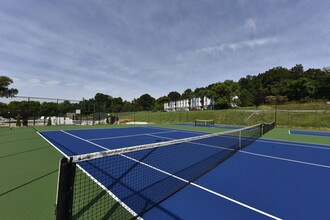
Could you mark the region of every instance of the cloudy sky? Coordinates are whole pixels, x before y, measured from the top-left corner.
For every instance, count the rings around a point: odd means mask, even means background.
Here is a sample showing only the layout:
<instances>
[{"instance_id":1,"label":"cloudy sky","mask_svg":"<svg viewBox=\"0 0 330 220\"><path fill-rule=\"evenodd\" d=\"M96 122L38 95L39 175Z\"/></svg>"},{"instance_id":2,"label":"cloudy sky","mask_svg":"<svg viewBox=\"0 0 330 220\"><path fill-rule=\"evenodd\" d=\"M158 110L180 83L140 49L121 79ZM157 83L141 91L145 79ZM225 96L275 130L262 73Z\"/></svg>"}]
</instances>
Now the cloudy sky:
<instances>
[{"instance_id":1,"label":"cloudy sky","mask_svg":"<svg viewBox=\"0 0 330 220\"><path fill-rule=\"evenodd\" d=\"M237 81L241 77L258 74L276 66L290 68L297 64L302 64L306 68L321 68L330 65L330 1L322 0L181 0L60 0L53 1L38 0L0 0L0 75L7 75L15 81L11 86L19 89L19 95L49 97L71 99L92 98L97 93L104 93L130 101L146 93L156 98L167 94L171 91L183 92L187 88L193 89L228 79Z\"/></svg>"}]
</instances>

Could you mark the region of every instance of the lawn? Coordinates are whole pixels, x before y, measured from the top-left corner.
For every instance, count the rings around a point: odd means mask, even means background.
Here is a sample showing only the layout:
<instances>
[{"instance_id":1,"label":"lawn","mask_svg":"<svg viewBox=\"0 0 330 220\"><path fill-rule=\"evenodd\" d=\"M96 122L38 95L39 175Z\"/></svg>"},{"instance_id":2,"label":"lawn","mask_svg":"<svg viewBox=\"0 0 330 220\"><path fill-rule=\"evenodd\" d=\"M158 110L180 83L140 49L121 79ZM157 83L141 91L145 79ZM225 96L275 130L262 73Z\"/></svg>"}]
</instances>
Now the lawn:
<instances>
[{"instance_id":1,"label":"lawn","mask_svg":"<svg viewBox=\"0 0 330 220\"><path fill-rule=\"evenodd\" d=\"M56 193L56 184L57 178L58 162L61 156L55 149L46 142L31 128L0 128L0 173L1 177L0 192L0 211L2 219L49 219L53 218Z\"/></svg>"},{"instance_id":2,"label":"lawn","mask_svg":"<svg viewBox=\"0 0 330 220\"><path fill-rule=\"evenodd\" d=\"M311 129L330 130L330 110L301 110L277 109L275 112L275 109L260 109L256 110L248 109L231 109L229 110L216 110L194 111L170 112L136 112L122 114L118 114L120 121L126 121L145 122L159 124L194 123L195 119L214 119L216 124L227 125L239 125L246 126L264 122L268 122L276 121L279 127L291 127Z\"/></svg>"}]
</instances>

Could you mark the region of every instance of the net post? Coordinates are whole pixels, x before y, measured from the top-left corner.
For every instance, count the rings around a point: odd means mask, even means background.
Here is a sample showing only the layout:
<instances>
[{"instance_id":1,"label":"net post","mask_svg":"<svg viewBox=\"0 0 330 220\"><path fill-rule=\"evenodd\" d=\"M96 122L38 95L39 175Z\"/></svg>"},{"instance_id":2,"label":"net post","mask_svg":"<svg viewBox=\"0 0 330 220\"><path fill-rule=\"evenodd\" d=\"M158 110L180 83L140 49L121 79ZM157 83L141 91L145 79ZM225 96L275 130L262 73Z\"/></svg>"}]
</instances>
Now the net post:
<instances>
[{"instance_id":1,"label":"net post","mask_svg":"<svg viewBox=\"0 0 330 220\"><path fill-rule=\"evenodd\" d=\"M261 123L261 130L260 137L264 135L264 123Z\"/></svg>"},{"instance_id":2,"label":"net post","mask_svg":"<svg viewBox=\"0 0 330 220\"><path fill-rule=\"evenodd\" d=\"M239 150L243 149L242 148L242 139L241 141L242 136L242 132L240 129L239 134Z\"/></svg>"},{"instance_id":3,"label":"net post","mask_svg":"<svg viewBox=\"0 0 330 220\"><path fill-rule=\"evenodd\" d=\"M73 193L74 179L75 175L76 163L73 163L72 160L64 157L60 161L59 167L58 184L57 192L56 207L55 213L56 217L56 220L63 220L61 219L71 220L72 218Z\"/></svg>"}]
</instances>

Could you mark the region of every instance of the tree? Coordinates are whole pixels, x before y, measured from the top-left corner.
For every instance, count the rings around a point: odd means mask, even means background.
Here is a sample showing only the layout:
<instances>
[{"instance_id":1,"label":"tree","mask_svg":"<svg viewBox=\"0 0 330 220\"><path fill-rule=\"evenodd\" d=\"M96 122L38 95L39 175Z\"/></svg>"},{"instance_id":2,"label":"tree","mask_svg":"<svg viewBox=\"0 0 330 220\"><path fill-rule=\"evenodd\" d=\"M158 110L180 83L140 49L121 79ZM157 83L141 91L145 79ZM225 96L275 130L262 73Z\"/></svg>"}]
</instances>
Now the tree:
<instances>
[{"instance_id":1,"label":"tree","mask_svg":"<svg viewBox=\"0 0 330 220\"><path fill-rule=\"evenodd\" d=\"M104 94L100 93L97 93L94 98L95 102L95 108L96 111L109 112L111 107L112 99L113 98L109 95Z\"/></svg>"},{"instance_id":2,"label":"tree","mask_svg":"<svg viewBox=\"0 0 330 220\"><path fill-rule=\"evenodd\" d=\"M142 109L143 111L142 106L140 106L137 99L133 99L130 106L132 112L133 110L134 112L137 111L142 111Z\"/></svg>"},{"instance_id":3,"label":"tree","mask_svg":"<svg viewBox=\"0 0 330 220\"><path fill-rule=\"evenodd\" d=\"M82 112L82 114L88 115L92 113L94 109L93 107L94 105L94 99L90 99L88 100L83 98L83 100L79 102L80 107Z\"/></svg>"},{"instance_id":4,"label":"tree","mask_svg":"<svg viewBox=\"0 0 330 220\"><path fill-rule=\"evenodd\" d=\"M173 91L171 92L166 96L168 97L170 101L175 101L180 100L181 96L180 93L176 92L177 91Z\"/></svg>"},{"instance_id":5,"label":"tree","mask_svg":"<svg viewBox=\"0 0 330 220\"><path fill-rule=\"evenodd\" d=\"M28 105L28 109L29 115L34 117L39 115L41 105L40 102L36 101L30 101Z\"/></svg>"},{"instance_id":6,"label":"tree","mask_svg":"<svg viewBox=\"0 0 330 220\"><path fill-rule=\"evenodd\" d=\"M218 98L215 103L216 108L219 109L226 109L230 108L230 101L228 99L221 97L222 98Z\"/></svg>"},{"instance_id":7,"label":"tree","mask_svg":"<svg viewBox=\"0 0 330 220\"><path fill-rule=\"evenodd\" d=\"M124 101L123 103L122 112L131 112L135 111L135 109L132 103L127 101Z\"/></svg>"},{"instance_id":8,"label":"tree","mask_svg":"<svg viewBox=\"0 0 330 220\"><path fill-rule=\"evenodd\" d=\"M7 104L5 103L0 102L0 116L6 117L8 113L9 111L10 113L10 110Z\"/></svg>"},{"instance_id":9,"label":"tree","mask_svg":"<svg viewBox=\"0 0 330 220\"><path fill-rule=\"evenodd\" d=\"M57 103L49 102L44 102L41 104L40 111L41 116L57 116L58 114L58 105Z\"/></svg>"},{"instance_id":10,"label":"tree","mask_svg":"<svg viewBox=\"0 0 330 220\"><path fill-rule=\"evenodd\" d=\"M148 94L144 94L140 96L136 101L137 105L143 110L146 111L150 111L154 109L155 100L156 99L152 97Z\"/></svg>"},{"instance_id":11,"label":"tree","mask_svg":"<svg viewBox=\"0 0 330 220\"><path fill-rule=\"evenodd\" d=\"M206 90L205 88L202 92L200 90L199 93L204 95L210 98L214 98L215 100L215 107L216 109L221 108L221 109L226 108L228 108L232 105L230 105L232 97L240 95L239 94L239 89L240 87L238 83L231 80L226 80L223 82L219 82L209 85Z\"/></svg>"},{"instance_id":12,"label":"tree","mask_svg":"<svg viewBox=\"0 0 330 220\"><path fill-rule=\"evenodd\" d=\"M248 90L244 88L245 89L242 89L239 96L240 106L244 107L248 106L252 106L253 104L253 96Z\"/></svg>"},{"instance_id":13,"label":"tree","mask_svg":"<svg viewBox=\"0 0 330 220\"><path fill-rule=\"evenodd\" d=\"M70 112L74 112L74 110L75 110L73 106L70 102L71 101L66 100L62 103L60 103L58 104L59 114L63 116L67 114L66 113Z\"/></svg>"},{"instance_id":14,"label":"tree","mask_svg":"<svg viewBox=\"0 0 330 220\"><path fill-rule=\"evenodd\" d=\"M315 86L314 82L304 77L297 80L293 80L289 85L289 91L288 98L292 100L301 100L307 98L309 98L314 95L315 91Z\"/></svg>"},{"instance_id":15,"label":"tree","mask_svg":"<svg viewBox=\"0 0 330 220\"><path fill-rule=\"evenodd\" d=\"M184 99L189 99L193 98L194 94L192 90L189 88L187 89L182 93L181 98Z\"/></svg>"},{"instance_id":16,"label":"tree","mask_svg":"<svg viewBox=\"0 0 330 220\"><path fill-rule=\"evenodd\" d=\"M124 104L122 98L120 97L116 98L113 98L112 101L111 112L121 112L123 108Z\"/></svg>"},{"instance_id":17,"label":"tree","mask_svg":"<svg viewBox=\"0 0 330 220\"><path fill-rule=\"evenodd\" d=\"M293 77L295 78L293 79L298 79L304 76L304 69L302 64L296 64L295 66L291 68L291 72Z\"/></svg>"},{"instance_id":18,"label":"tree","mask_svg":"<svg viewBox=\"0 0 330 220\"><path fill-rule=\"evenodd\" d=\"M288 82L288 81L292 80L291 73L288 69L281 67L275 67L261 74L259 74L257 78L254 78L254 82L259 79L261 83L264 91L267 96L275 96L283 94L285 94L287 90Z\"/></svg>"},{"instance_id":19,"label":"tree","mask_svg":"<svg viewBox=\"0 0 330 220\"><path fill-rule=\"evenodd\" d=\"M13 88L9 89L8 87L12 82L13 84L13 80L10 78L6 76L0 76L0 97L6 97L6 98L15 96L18 92L18 90Z\"/></svg>"},{"instance_id":20,"label":"tree","mask_svg":"<svg viewBox=\"0 0 330 220\"><path fill-rule=\"evenodd\" d=\"M194 91L194 95L197 97L201 97L206 96L207 90L207 89L203 87L198 87L200 88L196 88Z\"/></svg>"},{"instance_id":21,"label":"tree","mask_svg":"<svg viewBox=\"0 0 330 220\"><path fill-rule=\"evenodd\" d=\"M316 92L317 98L320 98L330 100L330 69L329 67L329 71L325 71L325 74L323 75L317 80L316 85L317 85Z\"/></svg>"},{"instance_id":22,"label":"tree","mask_svg":"<svg viewBox=\"0 0 330 220\"><path fill-rule=\"evenodd\" d=\"M158 98L155 103L155 110L160 111L164 110L164 104L165 102L169 102L169 100L167 96L163 96L159 98Z\"/></svg>"}]
</instances>

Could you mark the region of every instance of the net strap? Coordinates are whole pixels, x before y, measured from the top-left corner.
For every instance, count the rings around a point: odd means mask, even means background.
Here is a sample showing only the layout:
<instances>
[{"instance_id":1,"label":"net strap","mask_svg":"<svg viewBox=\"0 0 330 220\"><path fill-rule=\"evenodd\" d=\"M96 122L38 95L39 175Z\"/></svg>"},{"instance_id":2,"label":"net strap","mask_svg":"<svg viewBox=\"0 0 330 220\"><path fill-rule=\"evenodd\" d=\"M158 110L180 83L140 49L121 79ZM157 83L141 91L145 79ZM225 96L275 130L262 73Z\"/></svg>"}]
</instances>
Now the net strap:
<instances>
[{"instance_id":1,"label":"net strap","mask_svg":"<svg viewBox=\"0 0 330 220\"><path fill-rule=\"evenodd\" d=\"M227 131L208 134L199 136L186 138L167 141L149 144L147 144L132 146L123 148L115 149L104 151L85 154L74 156L69 159L74 163L88 160L95 159L108 156L115 155L132 152L142 150L161 147L171 145L177 144L185 142L189 142L203 139L218 136L234 133L239 132L260 126L261 126L261 124L257 124L255 125L243 128Z\"/></svg>"},{"instance_id":2,"label":"net strap","mask_svg":"<svg viewBox=\"0 0 330 220\"><path fill-rule=\"evenodd\" d=\"M275 124L275 121L268 123L264 122L263 125L270 126L275 126L276 122Z\"/></svg>"}]
</instances>

